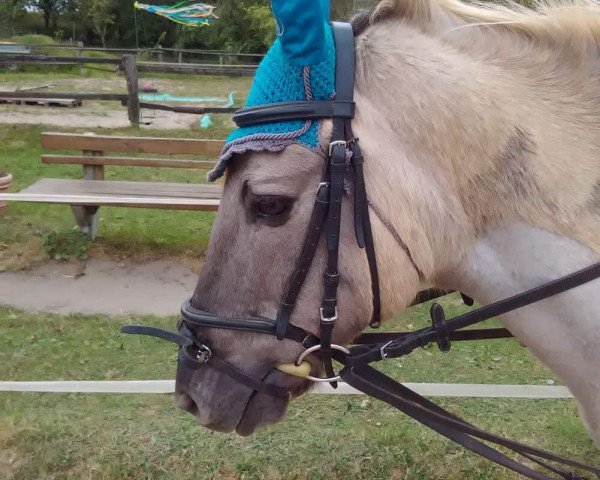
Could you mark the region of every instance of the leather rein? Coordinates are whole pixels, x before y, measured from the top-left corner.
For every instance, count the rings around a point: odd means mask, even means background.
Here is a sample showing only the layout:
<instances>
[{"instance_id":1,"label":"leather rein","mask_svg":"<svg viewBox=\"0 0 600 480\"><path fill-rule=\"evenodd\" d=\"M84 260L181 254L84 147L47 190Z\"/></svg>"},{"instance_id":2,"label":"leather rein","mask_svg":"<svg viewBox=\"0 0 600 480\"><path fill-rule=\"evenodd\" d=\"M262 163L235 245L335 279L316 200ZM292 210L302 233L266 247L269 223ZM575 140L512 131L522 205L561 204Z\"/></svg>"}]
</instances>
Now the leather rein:
<instances>
[{"instance_id":1,"label":"leather rein","mask_svg":"<svg viewBox=\"0 0 600 480\"><path fill-rule=\"evenodd\" d=\"M257 392L277 397L290 397L290 390L251 376L214 354L209 347L198 340L199 328L213 328L256 332L297 342L305 349L295 363L298 367L309 354L318 353L326 378L305 376L315 382L329 382L334 388L340 378L353 387L393 406L425 425L479 455L532 479L547 480L558 478L575 480L587 478L555 465L562 465L594 473L600 480L600 469L485 432L445 410L370 366L371 362L404 356L416 349L435 342L442 352L449 351L452 341L512 337L511 333L504 328L468 329L464 328L570 290L600 277L600 263L591 266L524 292L447 320L443 308L435 302L430 309L431 326L412 332L364 333L357 337L349 349L332 343L332 334L337 318L337 295L340 276L338 269L341 211L346 175L351 168L353 176L354 218L355 235L358 246L365 250L370 272L373 304L371 326L379 326L381 309L378 273L369 212L370 207L406 253L417 273L421 274L408 249L396 231L367 198L363 168L364 161L358 142L352 131L355 54L354 35L351 24L332 22L336 51L336 95L334 100L292 102L246 108L235 113L234 120L239 127L287 120L332 118L333 128L327 157L316 193L314 205L301 252L284 294L275 320L261 317L226 318L195 308L189 299L183 304L177 333L149 326L124 326L121 332L154 336L179 345L178 367L196 371L206 363ZM323 235L327 251L323 296L319 311L319 336L315 335L290 323L290 319ZM493 443L513 451L544 468L555 476L549 476L511 458L487 444ZM416 303L433 299L449 292L423 291ZM336 375L331 360L336 360L345 367ZM466 304L472 305L472 300L463 295Z\"/></svg>"}]
</instances>

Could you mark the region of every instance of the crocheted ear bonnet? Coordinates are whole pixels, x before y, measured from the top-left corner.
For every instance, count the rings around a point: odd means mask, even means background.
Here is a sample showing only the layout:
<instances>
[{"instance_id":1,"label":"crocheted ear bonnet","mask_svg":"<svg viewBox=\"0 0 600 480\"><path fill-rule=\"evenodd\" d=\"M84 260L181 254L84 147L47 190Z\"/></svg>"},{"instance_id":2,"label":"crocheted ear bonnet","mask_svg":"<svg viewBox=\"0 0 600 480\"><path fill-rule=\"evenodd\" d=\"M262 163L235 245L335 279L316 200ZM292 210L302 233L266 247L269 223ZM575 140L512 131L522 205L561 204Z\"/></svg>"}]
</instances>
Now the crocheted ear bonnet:
<instances>
[{"instance_id":1,"label":"crocheted ear bonnet","mask_svg":"<svg viewBox=\"0 0 600 480\"><path fill-rule=\"evenodd\" d=\"M333 98L335 91L335 47L331 28L326 22L329 2L291 2L287 0L273 1L272 6L278 25L278 38L269 50L257 69L246 103L246 107L282 102L309 100L327 100ZM280 151L293 142L313 149L318 147L319 120L296 120L256 125L234 129L227 139L219 161L216 166L208 175L209 181L215 181L223 175L233 156L250 151Z\"/></svg>"}]
</instances>

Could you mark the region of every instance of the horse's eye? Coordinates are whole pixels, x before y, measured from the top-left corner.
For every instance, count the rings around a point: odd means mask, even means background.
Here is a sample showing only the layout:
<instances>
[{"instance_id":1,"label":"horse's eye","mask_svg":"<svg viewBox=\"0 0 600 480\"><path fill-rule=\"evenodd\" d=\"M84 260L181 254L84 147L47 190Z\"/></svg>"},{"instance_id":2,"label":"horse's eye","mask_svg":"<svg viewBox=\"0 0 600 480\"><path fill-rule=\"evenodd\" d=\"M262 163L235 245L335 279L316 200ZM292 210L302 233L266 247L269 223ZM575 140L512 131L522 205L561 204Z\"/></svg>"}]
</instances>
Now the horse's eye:
<instances>
[{"instance_id":1,"label":"horse's eye","mask_svg":"<svg viewBox=\"0 0 600 480\"><path fill-rule=\"evenodd\" d=\"M282 196L263 196L256 199L254 206L257 216L268 219L272 219L280 217L289 211L293 203L293 199Z\"/></svg>"}]
</instances>

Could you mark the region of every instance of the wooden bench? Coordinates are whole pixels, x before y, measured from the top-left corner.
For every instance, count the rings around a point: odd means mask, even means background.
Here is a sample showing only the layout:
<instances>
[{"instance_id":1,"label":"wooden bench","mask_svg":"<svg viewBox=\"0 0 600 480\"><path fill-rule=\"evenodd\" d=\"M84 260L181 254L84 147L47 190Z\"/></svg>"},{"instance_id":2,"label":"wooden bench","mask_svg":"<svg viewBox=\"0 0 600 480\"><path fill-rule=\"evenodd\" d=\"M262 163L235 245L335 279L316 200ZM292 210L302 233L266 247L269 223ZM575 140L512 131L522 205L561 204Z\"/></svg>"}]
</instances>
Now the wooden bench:
<instances>
[{"instance_id":1,"label":"wooden bench","mask_svg":"<svg viewBox=\"0 0 600 480\"><path fill-rule=\"evenodd\" d=\"M44 132L41 136L42 146L48 150L81 150L81 154L74 155L54 154L45 154L40 158L44 164L76 164L84 166L82 180L45 178L17 193L0 193L0 200L65 204L70 205L80 229L93 238L97 235L99 218L98 211L100 206L112 206L215 211L219 205L222 189L219 185L192 183L172 183L105 180L105 166L132 166L170 168L209 169L215 165L215 161L172 158L171 155L218 156L223 146L223 141L211 140L105 136L89 134L72 134ZM135 157L106 155L115 152L160 155L164 157Z\"/></svg>"}]
</instances>

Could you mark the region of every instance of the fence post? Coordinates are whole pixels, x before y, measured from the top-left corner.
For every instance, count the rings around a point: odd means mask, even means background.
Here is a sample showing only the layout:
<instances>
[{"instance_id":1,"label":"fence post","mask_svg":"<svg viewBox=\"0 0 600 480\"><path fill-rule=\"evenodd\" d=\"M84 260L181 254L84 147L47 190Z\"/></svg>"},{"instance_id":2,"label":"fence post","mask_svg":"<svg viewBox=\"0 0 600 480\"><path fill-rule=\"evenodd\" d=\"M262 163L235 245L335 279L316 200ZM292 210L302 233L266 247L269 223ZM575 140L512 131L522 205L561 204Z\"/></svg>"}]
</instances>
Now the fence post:
<instances>
[{"instance_id":1,"label":"fence post","mask_svg":"<svg viewBox=\"0 0 600 480\"><path fill-rule=\"evenodd\" d=\"M77 54L78 58L82 58L83 56L83 47L84 45L82 41L77 41L77 48L78 46ZM80 68L80 75L83 75L85 70L84 71L83 63L80 62L79 64Z\"/></svg>"},{"instance_id":2,"label":"fence post","mask_svg":"<svg viewBox=\"0 0 600 480\"><path fill-rule=\"evenodd\" d=\"M128 110L128 116L132 126L139 127L140 115L139 93L137 65L135 55L127 54L122 57L125 72L128 95L128 100L127 104Z\"/></svg>"}]
</instances>

